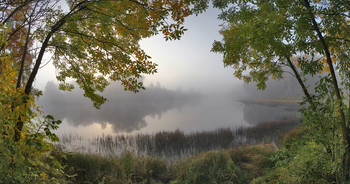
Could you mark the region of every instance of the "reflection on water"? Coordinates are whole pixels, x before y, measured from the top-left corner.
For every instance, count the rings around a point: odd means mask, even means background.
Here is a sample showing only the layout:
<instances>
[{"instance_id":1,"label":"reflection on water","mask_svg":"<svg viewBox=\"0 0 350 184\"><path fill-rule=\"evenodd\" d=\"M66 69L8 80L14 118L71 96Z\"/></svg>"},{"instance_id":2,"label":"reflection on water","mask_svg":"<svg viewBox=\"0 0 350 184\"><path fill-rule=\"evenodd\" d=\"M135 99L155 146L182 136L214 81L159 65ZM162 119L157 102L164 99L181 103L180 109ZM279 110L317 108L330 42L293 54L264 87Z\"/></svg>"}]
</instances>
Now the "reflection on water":
<instances>
[{"instance_id":1,"label":"reflection on water","mask_svg":"<svg viewBox=\"0 0 350 184\"><path fill-rule=\"evenodd\" d=\"M59 91L56 85L52 83L48 83L44 92L45 95L38 100L38 104L42 105L46 114L51 114L57 119L62 119L67 123L74 126L88 126L98 122L103 128L110 123L113 132L131 132L147 126L145 119L148 116L161 118L164 113L171 109L178 109L185 105L191 105L196 104L200 97L196 92L190 92L174 91L165 89L159 86L150 87L145 91L135 94L131 92L126 92L118 85L114 85L107 88L103 94L109 101L102 105L100 109L95 109L89 99L83 97L81 90L76 90L73 92L65 92Z\"/></svg>"},{"instance_id":2,"label":"reflection on water","mask_svg":"<svg viewBox=\"0 0 350 184\"><path fill-rule=\"evenodd\" d=\"M268 102L262 103L246 100L242 100L242 103L244 103L244 118L249 124L254 125L258 125L259 123L273 121L278 121L282 119L290 118L291 117L295 117L299 109L300 109L300 105L297 103L280 103Z\"/></svg>"},{"instance_id":3,"label":"reflection on water","mask_svg":"<svg viewBox=\"0 0 350 184\"><path fill-rule=\"evenodd\" d=\"M148 117L146 118L148 125L139 131L146 133L155 133L161 131L173 131L177 129L181 130L187 133L201 131L207 131L214 130L218 128L228 128L226 127L235 128L238 126L247 126L246 122L243 118L243 106L245 105L238 101L232 100L228 100L228 96L217 96L210 95L206 96L203 96L199 102L195 105L191 106L185 106L180 109L172 109L168 111L160 118L156 118Z\"/></svg>"},{"instance_id":4,"label":"reflection on water","mask_svg":"<svg viewBox=\"0 0 350 184\"><path fill-rule=\"evenodd\" d=\"M103 94L109 100L98 110L94 108L89 100L83 97L81 89L73 92L63 92L58 90L56 85L52 83L48 83L44 92L45 95L38 100L38 103L43 106L45 113L53 115L56 119L60 119L64 122L61 126L59 131L79 134L89 136L106 134L110 135L124 133L156 133L162 131L173 131L178 129L186 133L202 131L209 131L221 128L235 128L243 126L249 126L268 121L274 121L295 115L298 108L298 104L292 104L256 103L238 98L234 99L232 95L216 94L206 95L195 92L186 92L177 90L170 90L157 86L149 86L147 90L136 94L123 91L119 85L109 86Z\"/></svg>"},{"instance_id":5,"label":"reflection on water","mask_svg":"<svg viewBox=\"0 0 350 184\"><path fill-rule=\"evenodd\" d=\"M285 120L272 122L262 123L256 126L250 127L242 127L234 129L230 128L221 128L216 130L185 133L179 130L171 131L163 131L152 134L145 134L141 133L124 135L122 134L113 136L107 135L101 135L89 139L73 134L60 134L60 145L63 150L71 152L77 152L98 154L103 155L120 156L126 151L132 152L135 156L153 156L162 157L169 160L186 157L194 154L212 150L228 149L229 148L238 147L242 145L257 144L278 144L277 140L286 132L300 125L300 119L291 118Z\"/></svg>"}]
</instances>

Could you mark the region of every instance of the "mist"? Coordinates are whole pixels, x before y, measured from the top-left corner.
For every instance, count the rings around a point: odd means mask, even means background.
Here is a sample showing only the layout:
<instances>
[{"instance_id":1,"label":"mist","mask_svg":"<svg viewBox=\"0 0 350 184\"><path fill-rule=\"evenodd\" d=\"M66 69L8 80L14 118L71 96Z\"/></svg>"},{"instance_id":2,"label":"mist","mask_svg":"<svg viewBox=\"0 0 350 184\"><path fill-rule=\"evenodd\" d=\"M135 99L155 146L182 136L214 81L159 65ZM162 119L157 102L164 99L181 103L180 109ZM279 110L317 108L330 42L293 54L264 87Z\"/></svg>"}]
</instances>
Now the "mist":
<instances>
[{"instance_id":1,"label":"mist","mask_svg":"<svg viewBox=\"0 0 350 184\"><path fill-rule=\"evenodd\" d=\"M146 90L136 93L124 91L120 84L113 83L107 87L103 94L108 100L106 103L101 106L101 109L94 108L90 99L83 97L83 90L76 88L71 92L65 91L60 91L54 82L48 82L43 92L44 95L37 100L38 105L42 106L45 113L53 115L56 119L60 119L65 121L71 125L78 126L87 126L93 123L99 123L102 127L106 127L107 123L111 124L114 132L129 132L143 128L147 125L145 117L150 116L159 118L170 109L179 109L187 105L195 105L201 97L199 93L194 91L186 92L179 90L169 90L164 88L159 85L150 85Z\"/></svg>"},{"instance_id":2,"label":"mist","mask_svg":"<svg viewBox=\"0 0 350 184\"><path fill-rule=\"evenodd\" d=\"M276 98L293 93L293 90L288 91L281 89L277 90L274 86L279 86L274 83L286 83L286 81L272 81L268 83L268 91L257 91L253 84L238 84L222 89L217 89L217 92L209 91L183 90L179 89L175 90L162 87L159 83L155 85L151 84L138 93L124 91L122 86L117 83L113 83L107 87L103 94L108 100L100 109L95 109L90 99L84 97L81 89L77 88L70 92L60 91L54 82L48 82L43 91L43 95L36 102L42 107L45 114L50 114L77 129L72 131L82 132L78 126L86 127L95 123L101 125L102 129L110 125L113 133L130 133L135 131L148 132L173 131L178 129L187 132L207 131L229 127L234 128L244 126L256 125L263 122L274 121L278 121L295 115L299 108L298 103L288 104L262 103L253 100L262 97L267 99Z\"/></svg>"}]
</instances>

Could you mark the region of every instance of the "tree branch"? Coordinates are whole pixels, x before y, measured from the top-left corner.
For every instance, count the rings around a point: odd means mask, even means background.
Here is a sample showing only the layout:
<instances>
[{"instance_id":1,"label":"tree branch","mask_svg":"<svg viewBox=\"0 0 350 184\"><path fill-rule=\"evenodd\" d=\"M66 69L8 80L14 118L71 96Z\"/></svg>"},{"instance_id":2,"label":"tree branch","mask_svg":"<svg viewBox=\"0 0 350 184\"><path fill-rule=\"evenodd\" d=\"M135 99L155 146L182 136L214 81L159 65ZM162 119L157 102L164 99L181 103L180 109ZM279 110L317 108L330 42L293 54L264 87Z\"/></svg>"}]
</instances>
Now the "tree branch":
<instances>
[{"instance_id":1,"label":"tree branch","mask_svg":"<svg viewBox=\"0 0 350 184\"><path fill-rule=\"evenodd\" d=\"M11 19L11 18L15 13L19 11L24 7L30 3L30 2L34 0L25 0L27 1L23 2L23 4L14 9L7 17L8 18L4 18L6 19L2 21L2 24L4 24Z\"/></svg>"},{"instance_id":2,"label":"tree branch","mask_svg":"<svg viewBox=\"0 0 350 184\"><path fill-rule=\"evenodd\" d=\"M52 26L51 30L46 37L42 45L37 58L32 72L29 78L25 88L25 94L29 94L31 91L32 85L39 69L40 67L41 62L49 41L54 33L58 31L66 22L66 19L76 13L77 13L85 8L87 6L82 6L86 1L82 1L82 2L78 4L68 13L63 17L55 24Z\"/></svg>"}]
</instances>

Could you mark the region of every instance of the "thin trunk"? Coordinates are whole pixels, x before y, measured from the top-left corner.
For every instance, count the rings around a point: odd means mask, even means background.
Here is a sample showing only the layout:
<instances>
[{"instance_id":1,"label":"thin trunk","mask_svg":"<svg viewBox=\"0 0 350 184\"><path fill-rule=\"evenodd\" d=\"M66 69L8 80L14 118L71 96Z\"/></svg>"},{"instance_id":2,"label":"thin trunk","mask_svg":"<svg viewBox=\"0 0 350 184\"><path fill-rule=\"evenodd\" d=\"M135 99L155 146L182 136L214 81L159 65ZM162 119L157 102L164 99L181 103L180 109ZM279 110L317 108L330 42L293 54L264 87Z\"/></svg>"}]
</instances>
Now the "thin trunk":
<instances>
[{"instance_id":1,"label":"thin trunk","mask_svg":"<svg viewBox=\"0 0 350 184\"><path fill-rule=\"evenodd\" d=\"M30 94L33 83L39 69L46 49L48 45L48 43L52 36L65 22L66 21L62 19L54 25L51 30L46 37L42 45L37 59L36 60L35 64L27 83L26 82L25 90L25 94L28 95ZM20 140L21 136L21 133L23 128L24 122L19 118L18 122L16 123L15 130L15 137L14 137L16 142ZM27 103L27 99L25 98L23 98L23 104Z\"/></svg>"},{"instance_id":2,"label":"thin trunk","mask_svg":"<svg viewBox=\"0 0 350 184\"><path fill-rule=\"evenodd\" d=\"M314 108L314 105L311 97L310 94L307 89L304 83L301 78L299 73L293 63L290 59L289 57L286 57L288 63L300 85L305 95L307 100L312 108Z\"/></svg>"},{"instance_id":3,"label":"thin trunk","mask_svg":"<svg viewBox=\"0 0 350 184\"><path fill-rule=\"evenodd\" d=\"M66 22L66 18L82 10L88 6L86 5L82 5L89 2L87 1L82 1L74 7L73 6L72 10L63 17L54 25L53 25L51 30L46 37L43 43L39 52L39 54L34 66L25 88L25 94L27 94L28 95L31 91L32 85L39 69L40 67L43 56L48 45L48 43L54 33L60 29Z\"/></svg>"},{"instance_id":4,"label":"thin trunk","mask_svg":"<svg viewBox=\"0 0 350 184\"><path fill-rule=\"evenodd\" d=\"M26 95L29 95L31 91L33 83L41 64L46 48L48 47L49 41L55 32L59 30L66 22L66 18L84 9L87 5L82 5L89 2L87 1L82 1L73 8L72 9L72 10L59 20L56 24L52 26L51 30L46 37L42 45L37 58L33 69L26 84L25 89L24 91ZM24 123L19 116L18 122L16 123L14 140L17 142L21 139L21 134L24 124ZM27 103L27 99L25 96L22 101L23 104Z\"/></svg>"},{"instance_id":5,"label":"thin trunk","mask_svg":"<svg viewBox=\"0 0 350 184\"><path fill-rule=\"evenodd\" d=\"M336 76L328 46L321 32L315 19L315 17L312 11L311 10L310 4L308 0L304 0L305 6L308 9L310 17L313 27L316 32L320 42L321 42L324 51L326 56L326 60L329 67L333 85L334 87L335 94L339 103L338 111L339 111L341 118L341 124L343 136L343 141L344 145L346 148L346 152L344 153L343 164L345 182L349 182L349 174L350 162L349 158L350 154L350 140L348 126L344 112L342 109L343 105L343 103L339 88Z\"/></svg>"},{"instance_id":6,"label":"thin trunk","mask_svg":"<svg viewBox=\"0 0 350 184\"><path fill-rule=\"evenodd\" d=\"M30 40L31 23L29 23L28 32L27 31L26 41L24 47L23 54L21 60L19 72L17 81L16 88L19 89L21 85L21 81L23 74L24 69L24 65L26 60L28 47Z\"/></svg>"}]
</instances>

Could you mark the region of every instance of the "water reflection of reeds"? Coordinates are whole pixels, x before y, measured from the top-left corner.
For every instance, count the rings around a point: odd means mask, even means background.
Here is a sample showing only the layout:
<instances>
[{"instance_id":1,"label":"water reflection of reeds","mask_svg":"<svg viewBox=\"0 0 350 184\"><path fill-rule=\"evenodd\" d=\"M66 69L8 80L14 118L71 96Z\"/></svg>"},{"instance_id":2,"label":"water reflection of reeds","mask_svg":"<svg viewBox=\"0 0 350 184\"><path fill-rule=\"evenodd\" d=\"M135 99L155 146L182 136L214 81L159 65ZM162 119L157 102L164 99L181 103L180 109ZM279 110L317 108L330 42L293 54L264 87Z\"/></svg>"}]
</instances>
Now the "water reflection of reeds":
<instances>
[{"instance_id":1,"label":"water reflection of reeds","mask_svg":"<svg viewBox=\"0 0 350 184\"><path fill-rule=\"evenodd\" d=\"M288 119L284 120L262 123L253 127L222 128L212 131L208 131L188 133L178 130L167 132L165 131L152 134L118 135L114 136L102 135L91 140L82 140L82 137L74 135L61 135L61 144L66 147L66 151L77 151L76 149L72 149L70 145L79 140L79 145L84 144L84 150L78 150L78 152L93 153L104 155L119 155L126 151L129 151L138 156L155 156L167 158L180 158L210 150L215 150L226 149L236 147L243 145L277 142L281 135L301 124L299 119Z\"/></svg>"}]
</instances>

